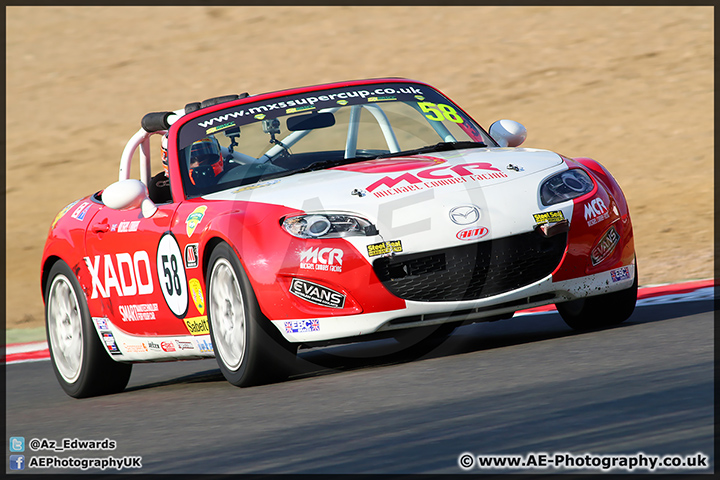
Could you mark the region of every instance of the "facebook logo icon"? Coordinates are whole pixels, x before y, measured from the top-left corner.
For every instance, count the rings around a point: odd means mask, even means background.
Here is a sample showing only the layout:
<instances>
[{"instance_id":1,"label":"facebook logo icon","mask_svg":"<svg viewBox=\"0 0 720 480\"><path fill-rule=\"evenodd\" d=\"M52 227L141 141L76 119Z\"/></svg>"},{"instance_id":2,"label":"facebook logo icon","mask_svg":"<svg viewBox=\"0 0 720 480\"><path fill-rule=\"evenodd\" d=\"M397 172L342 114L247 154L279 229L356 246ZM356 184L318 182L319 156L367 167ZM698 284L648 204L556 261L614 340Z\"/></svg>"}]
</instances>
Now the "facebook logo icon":
<instances>
[{"instance_id":1,"label":"facebook logo icon","mask_svg":"<svg viewBox=\"0 0 720 480\"><path fill-rule=\"evenodd\" d=\"M9 464L10 470L24 470L25 466L25 459L24 455L10 455L10 459Z\"/></svg>"}]
</instances>

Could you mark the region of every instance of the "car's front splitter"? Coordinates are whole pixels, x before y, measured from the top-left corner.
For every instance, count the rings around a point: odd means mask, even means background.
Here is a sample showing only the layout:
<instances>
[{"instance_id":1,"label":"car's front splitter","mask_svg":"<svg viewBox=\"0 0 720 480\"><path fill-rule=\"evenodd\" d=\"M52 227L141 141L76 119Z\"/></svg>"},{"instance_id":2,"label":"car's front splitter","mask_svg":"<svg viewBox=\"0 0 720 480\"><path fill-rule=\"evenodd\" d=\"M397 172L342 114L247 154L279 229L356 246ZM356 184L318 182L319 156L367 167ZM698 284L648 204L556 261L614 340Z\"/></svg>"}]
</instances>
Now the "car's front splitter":
<instances>
[{"instance_id":1,"label":"car's front splitter","mask_svg":"<svg viewBox=\"0 0 720 480\"><path fill-rule=\"evenodd\" d=\"M402 309L346 316L320 317L309 319L284 319L271 321L288 342L295 343L311 343L355 337L384 331L434 325L444 323L462 321L479 321L524 309L623 290L631 287L636 273L634 261L627 265L584 277L556 282L551 275L524 287L498 295L478 300L450 302L426 302L406 301L406 307Z\"/></svg>"}]
</instances>

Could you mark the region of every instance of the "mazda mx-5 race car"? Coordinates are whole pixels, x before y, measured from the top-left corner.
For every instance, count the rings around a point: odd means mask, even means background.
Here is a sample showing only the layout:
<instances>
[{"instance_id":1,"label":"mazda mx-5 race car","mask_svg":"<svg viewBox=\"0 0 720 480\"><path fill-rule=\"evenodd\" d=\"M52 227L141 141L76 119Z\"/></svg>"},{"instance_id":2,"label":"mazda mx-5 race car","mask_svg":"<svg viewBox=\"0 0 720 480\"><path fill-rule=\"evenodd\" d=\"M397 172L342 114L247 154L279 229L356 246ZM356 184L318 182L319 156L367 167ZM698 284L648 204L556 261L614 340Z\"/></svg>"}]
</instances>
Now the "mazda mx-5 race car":
<instances>
[{"instance_id":1,"label":"mazda mx-5 race car","mask_svg":"<svg viewBox=\"0 0 720 480\"><path fill-rule=\"evenodd\" d=\"M565 321L574 329L592 329L620 323L629 317L635 306L638 285L632 229L627 202L618 184L604 167L590 158L569 158L550 151L519 147L527 133L520 123L501 119L486 131L463 110L432 86L400 77L319 85L256 95L231 95L188 104L184 109L147 114L121 154L119 181L63 208L52 223L42 259L41 278L52 364L61 386L70 396L81 397L123 391L133 363L215 357L225 378L234 385L246 386L281 378L301 347L392 336L401 341L408 332L446 335L459 324L513 317L518 310L554 303ZM138 177L130 179L134 157ZM159 148L151 155L151 135Z\"/></svg>"}]
</instances>

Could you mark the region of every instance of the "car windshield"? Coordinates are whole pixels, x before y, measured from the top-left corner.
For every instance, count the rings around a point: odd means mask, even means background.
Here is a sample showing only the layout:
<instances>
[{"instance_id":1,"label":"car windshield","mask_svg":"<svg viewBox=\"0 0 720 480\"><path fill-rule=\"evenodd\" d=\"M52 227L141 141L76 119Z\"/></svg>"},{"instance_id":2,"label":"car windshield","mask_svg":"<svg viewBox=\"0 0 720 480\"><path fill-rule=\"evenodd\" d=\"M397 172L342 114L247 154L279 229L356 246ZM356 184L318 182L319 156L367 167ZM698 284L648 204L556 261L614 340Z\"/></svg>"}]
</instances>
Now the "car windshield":
<instances>
[{"instance_id":1,"label":"car windshield","mask_svg":"<svg viewBox=\"0 0 720 480\"><path fill-rule=\"evenodd\" d=\"M446 97L426 85L407 83L382 83L350 86L271 98L218 111L194 119L181 126L177 134L180 165L186 193L189 198L266 180L367 160L455 149L497 146L486 132Z\"/></svg>"}]
</instances>

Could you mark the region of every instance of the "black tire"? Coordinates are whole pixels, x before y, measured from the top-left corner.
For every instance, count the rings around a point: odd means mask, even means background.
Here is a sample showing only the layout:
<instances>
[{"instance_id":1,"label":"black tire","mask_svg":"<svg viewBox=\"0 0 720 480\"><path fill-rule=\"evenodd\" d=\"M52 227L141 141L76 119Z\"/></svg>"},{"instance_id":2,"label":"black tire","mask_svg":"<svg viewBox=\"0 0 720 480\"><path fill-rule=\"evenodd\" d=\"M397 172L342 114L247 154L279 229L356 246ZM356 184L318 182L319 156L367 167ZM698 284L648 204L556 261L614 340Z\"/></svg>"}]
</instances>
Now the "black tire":
<instances>
[{"instance_id":1,"label":"black tire","mask_svg":"<svg viewBox=\"0 0 720 480\"><path fill-rule=\"evenodd\" d=\"M630 288L616 292L560 303L556 305L558 311L567 325L576 330L583 331L605 328L620 324L629 318L633 312L637 301L638 285L638 273L636 265L634 282Z\"/></svg>"},{"instance_id":2,"label":"black tire","mask_svg":"<svg viewBox=\"0 0 720 480\"><path fill-rule=\"evenodd\" d=\"M119 363L112 359L97 334L90 315L86 298L75 275L65 262L60 260L51 267L45 287L45 302L46 334L54 372L63 390L71 397L80 398L123 392L129 380L133 364Z\"/></svg>"},{"instance_id":3,"label":"black tire","mask_svg":"<svg viewBox=\"0 0 720 480\"><path fill-rule=\"evenodd\" d=\"M208 263L207 278L207 299L210 333L217 362L224 377L233 385L243 387L263 384L284 379L291 371L296 358L297 346L286 341L261 311L249 280L236 254L228 244L222 243L213 249Z\"/></svg>"}]
</instances>

